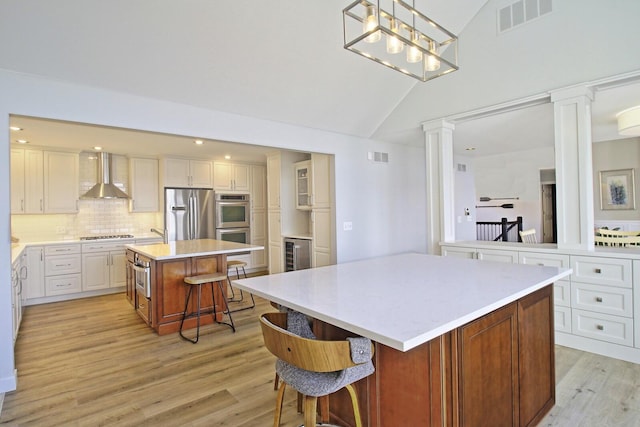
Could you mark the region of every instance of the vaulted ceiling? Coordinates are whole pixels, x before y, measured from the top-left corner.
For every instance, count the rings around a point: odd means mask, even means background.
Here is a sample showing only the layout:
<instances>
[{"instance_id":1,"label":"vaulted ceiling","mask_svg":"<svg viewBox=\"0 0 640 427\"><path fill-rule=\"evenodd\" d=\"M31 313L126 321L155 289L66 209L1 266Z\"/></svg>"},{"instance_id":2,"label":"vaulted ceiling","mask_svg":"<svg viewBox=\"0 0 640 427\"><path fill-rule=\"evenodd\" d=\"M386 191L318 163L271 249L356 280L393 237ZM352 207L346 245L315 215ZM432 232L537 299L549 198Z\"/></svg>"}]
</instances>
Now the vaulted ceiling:
<instances>
[{"instance_id":1,"label":"vaulted ceiling","mask_svg":"<svg viewBox=\"0 0 640 427\"><path fill-rule=\"evenodd\" d=\"M3 0L0 6L0 39L11 42L0 43L0 68L95 87L334 132L398 142L415 140L423 117L419 111L395 110L410 93L428 93L428 85L374 63L343 49L342 10L351 0L273 0L269 1L239 0L228 1L192 0L179 1L165 0L68 0L56 2L37 0ZM416 6L453 33L460 34L486 4L488 0L416 0ZM476 121L460 125L459 141L466 133L475 145L482 144L483 135L493 135L493 145L514 139L484 130L488 123ZM376 131L395 113L411 124L389 136ZM548 106L535 112L548 127L552 117ZM530 120L533 115L521 114Z\"/></svg>"}]
</instances>

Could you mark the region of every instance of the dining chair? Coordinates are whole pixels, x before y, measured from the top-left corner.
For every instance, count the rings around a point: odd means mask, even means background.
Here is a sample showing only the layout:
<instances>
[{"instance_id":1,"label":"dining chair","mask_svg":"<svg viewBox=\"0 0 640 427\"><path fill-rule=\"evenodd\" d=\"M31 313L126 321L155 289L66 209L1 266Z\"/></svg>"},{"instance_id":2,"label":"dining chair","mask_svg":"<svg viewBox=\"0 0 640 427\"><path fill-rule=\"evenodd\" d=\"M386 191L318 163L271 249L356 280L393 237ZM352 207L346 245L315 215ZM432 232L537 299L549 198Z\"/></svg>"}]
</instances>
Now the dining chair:
<instances>
[{"instance_id":1,"label":"dining chair","mask_svg":"<svg viewBox=\"0 0 640 427\"><path fill-rule=\"evenodd\" d=\"M520 238L523 243L537 243L536 231L535 228L531 228L533 229L522 230L524 231L519 231Z\"/></svg>"}]
</instances>

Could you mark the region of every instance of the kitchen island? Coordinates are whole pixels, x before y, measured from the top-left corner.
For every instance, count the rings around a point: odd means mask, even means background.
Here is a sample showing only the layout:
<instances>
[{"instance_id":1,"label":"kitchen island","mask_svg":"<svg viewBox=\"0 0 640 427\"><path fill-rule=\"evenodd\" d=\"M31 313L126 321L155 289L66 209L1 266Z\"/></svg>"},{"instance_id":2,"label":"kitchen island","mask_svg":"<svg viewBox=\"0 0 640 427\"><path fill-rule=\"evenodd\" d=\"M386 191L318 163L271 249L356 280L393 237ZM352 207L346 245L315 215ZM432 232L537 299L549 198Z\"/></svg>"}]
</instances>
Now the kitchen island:
<instances>
[{"instance_id":1,"label":"kitchen island","mask_svg":"<svg viewBox=\"0 0 640 427\"><path fill-rule=\"evenodd\" d=\"M211 239L199 239L171 242L164 244L140 245L127 245L127 289L126 294L129 301L143 320L160 335L177 332L180 326L186 299L184 277L220 272L227 273L227 256L240 253L264 249L265 247ZM211 290L203 286L202 311L211 310ZM221 321L222 305L218 306L226 295L215 288L216 310ZM196 327L196 318L185 320L185 329ZM213 323L212 316L201 316L201 324ZM191 298L195 306L196 292Z\"/></svg>"},{"instance_id":2,"label":"kitchen island","mask_svg":"<svg viewBox=\"0 0 640 427\"><path fill-rule=\"evenodd\" d=\"M364 425L380 427L395 425L429 426L452 425L477 426L516 426L535 425L555 403L555 382L552 283L570 274L570 269L466 260L418 254L403 254L318 268L234 281L234 286L315 318L315 331L321 339L340 339L355 335L365 336L375 342L375 373L357 384ZM349 400L342 391L331 396L331 419L341 425L354 425Z\"/></svg>"}]
</instances>

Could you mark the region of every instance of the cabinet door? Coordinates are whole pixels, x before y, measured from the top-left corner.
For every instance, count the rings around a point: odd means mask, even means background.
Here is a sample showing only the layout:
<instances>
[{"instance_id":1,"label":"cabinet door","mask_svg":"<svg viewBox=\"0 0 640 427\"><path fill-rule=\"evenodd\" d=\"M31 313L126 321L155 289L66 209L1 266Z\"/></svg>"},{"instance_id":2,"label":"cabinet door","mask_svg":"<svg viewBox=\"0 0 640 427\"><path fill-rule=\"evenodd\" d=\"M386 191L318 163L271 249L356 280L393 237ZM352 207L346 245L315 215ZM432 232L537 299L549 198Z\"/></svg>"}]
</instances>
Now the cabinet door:
<instances>
[{"instance_id":1,"label":"cabinet door","mask_svg":"<svg viewBox=\"0 0 640 427\"><path fill-rule=\"evenodd\" d=\"M250 191L251 186L250 171L250 166L242 164L234 164L232 170L232 178L233 190L238 191Z\"/></svg>"},{"instance_id":2,"label":"cabinet door","mask_svg":"<svg viewBox=\"0 0 640 427\"><path fill-rule=\"evenodd\" d=\"M267 197L268 209L280 209L280 197L281 175L281 159L280 154L275 154L267 156Z\"/></svg>"},{"instance_id":3,"label":"cabinet door","mask_svg":"<svg viewBox=\"0 0 640 427\"><path fill-rule=\"evenodd\" d=\"M11 190L10 202L11 206L11 213L16 214L25 213L25 164L25 151L22 149L11 149L10 158L10 168Z\"/></svg>"},{"instance_id":4,"label":"cabinet door","mask_svg":"<svg viewBox=\"0 0 640 427\"><path fill-rule=\"evenodd\" d=\"M251 186L250 190L251 194L251 203L252 209L266 209L266 166L252 165L251 168Z\"/></svg>"},{"instance_id":5,"label":"cabinet door","mask_svg":"<svg viewBox=\"0 0 640 427\"><path fill-rule=\"evenodd\" d=\"M268 213L268 233L269 245L273 244L282 246L281 225L281 216L279 211L273 211Z\"/></svg>"},{"instance_id":6,"label":"cabinet door","mask_svg":"<svg viewBox=\"0 0 640 427\"><path fill-rule=\"evenodd\" d=\"M213 175L213 185L214 189L219 190L232 190L231 184L232 180L231 173L231 164L222 162L214 162Z\"/></svg>"},{"instance_id":7,"label":"cabinet door","mask_svg":"<svg viewBox=\"0 0 640 427\"><path fill-rule=\"evenodd\" d=\"M313 267L318 267L332 264L331 263L332 239L331 212L329 209L323 209L317 210L313 209L311 218L312 222L312 229L313 261L314 259Z\"/></svg>"},{"instance_id":8,"label":"cabinet door","mask_svg":"<svg viewBox=\"0 0 640 427\"><path fill-rule=\"evenodd\" d=\"M518 402L518 344L516 303L512 303L464 326L459 329L459 344L460 352L459 373L460 425L469 426L482 426L519 425ZM505 420L511 420L510 424L505 424Z\"/></svg>"},{"instance_id":9,"label":"cabinet door","mask_svg":"<svg viewBox=\"0 0 640 427\"><path fill-rule=\"evenodd\" d=\"M328 208L332 206L331 185L332 177L330 157L329 155L313 153L311 158L312 168L311 166L312 186L312 196L311 203L314 208Z\"/></svg>"},{"instance_id":10,"label":"cabinet door","mask_svg":"<svg viewBox=\"0 0 640 427\"><path fill-rule=\"evenodd\" d=\"M109 288L110 281L109 272L109 255L108 251L103 253L90 253L82 255L82 289L86 291Z\"/></svg>"},{"instance_id":11,"label":"cabinet door","mask_svg":"<svg viewBox=\"0 0 640 427\"><path fill-rule=\"evenodd\" d=\"M25 298L27 299L45 297L44 275L44 247L30 247L26 249L27 259L27 271L28 273L23 292L25 293Z\"/></svg>"},{"instance_id":12,"label":"cabinet door","mask_svg":"<svg viewBox=\"0 0 640 427\"><path fill-rule=\"evenodd\" d=\"M189 160L183 159L164 159L164 187L189 187L190 181L190 167Z\"/></svg>"},{"instance_id":13,"label":"cabinet door","mask_svg":"<svg viewBox=\"0 0 640 427\"><path fill-rule=\"evenodd\" d=\"M44 213L76 213L79 188L79 179L78 172L79 156L75 153L53 152L44 152Z\"/></svg>"},{"instance_id":14,"label":"cabinet door","mask_svg":"<svg viewBox=\"0 0 640 427\"><path fill-rule=\"evenodd\" d=\"M110 287L121 287L126 286L127 275L126 273L127 261L126 256L124 251L113 251L109 253L110 257Z\"/></svg>"},{"instance_id":15,"label":"cabinet door","mask_svg":"<svg viewBox=\"0 0 640 427\"><path fill-rule=\"evenodd\" d=\"M43 152L35 150L25 150L25 212L30 214L43 213L44 207L44 181L43 158Z\"/></svg>"},{"instance_id":16,"label":"cabinet door","mask_svg":"<svg viewBox=\"0 0 640 427\"><path fill-rule=\"evenodd\" d=\"M312 184L311 165L310 161L305 161L296 164L294 168L295 190L295 205L297 209L307 210L311 208L312 202Z\"/></svg>"},{"instance_id":17,"label":"cabinet door","mask_svg":"<svg viewBox=\"0 0 640 427\"><path fill-rule=\"evenodd\" d=\"M267 249L262 250L251 251L251 265L253 268L262 267L267 267ZM256 239L252 240L252 244L261 246L265 247L266 243L264 239Z\"/></svg>"},{"instance_id":18,"label":"cabinet door","mask_svg":"<svg viewBox=\"0 0 640 427\"><path fill-rule=\"evenodd\" d=\"M212 179L213 171L212 162L208 161L192 160L190 162L190 170L191 182L189 186L199 188L213 188L213 177Z\"/></svg>"},{"instance_id":19,"label":"cabinet door","mask_svg":"<svg viewBox=\"0 0 640 427\"><path fill-rule=\"evenodd\" d=\"M158 163L156 159L136 158L129 159L130 173L130 212L156 212L159 210Z\"/></svg>"}]
</instances>

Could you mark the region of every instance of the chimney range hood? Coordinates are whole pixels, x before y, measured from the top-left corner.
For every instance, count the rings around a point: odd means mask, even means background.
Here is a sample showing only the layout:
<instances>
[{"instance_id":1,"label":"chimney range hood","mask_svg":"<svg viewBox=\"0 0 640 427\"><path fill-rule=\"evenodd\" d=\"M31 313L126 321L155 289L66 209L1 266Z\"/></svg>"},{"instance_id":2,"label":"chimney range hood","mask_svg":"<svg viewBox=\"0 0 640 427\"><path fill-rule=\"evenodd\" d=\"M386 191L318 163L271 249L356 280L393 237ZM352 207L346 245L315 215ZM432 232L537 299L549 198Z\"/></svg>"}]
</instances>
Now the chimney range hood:
<instances>
[{"instance_id":1,"label":"chimney range hood","mask_svg":"<svg viewBox=\"0 0 640 427\"><path fill-rule=\"evenodd\" d=\"M80 199L109 199L114 198L127 199L130 197L111 182L111 173L112 175L111 165L112 155L109 153L102 153L98 153L97 178L97 184L84 194Z\"/></svg>"}]
</instances>

